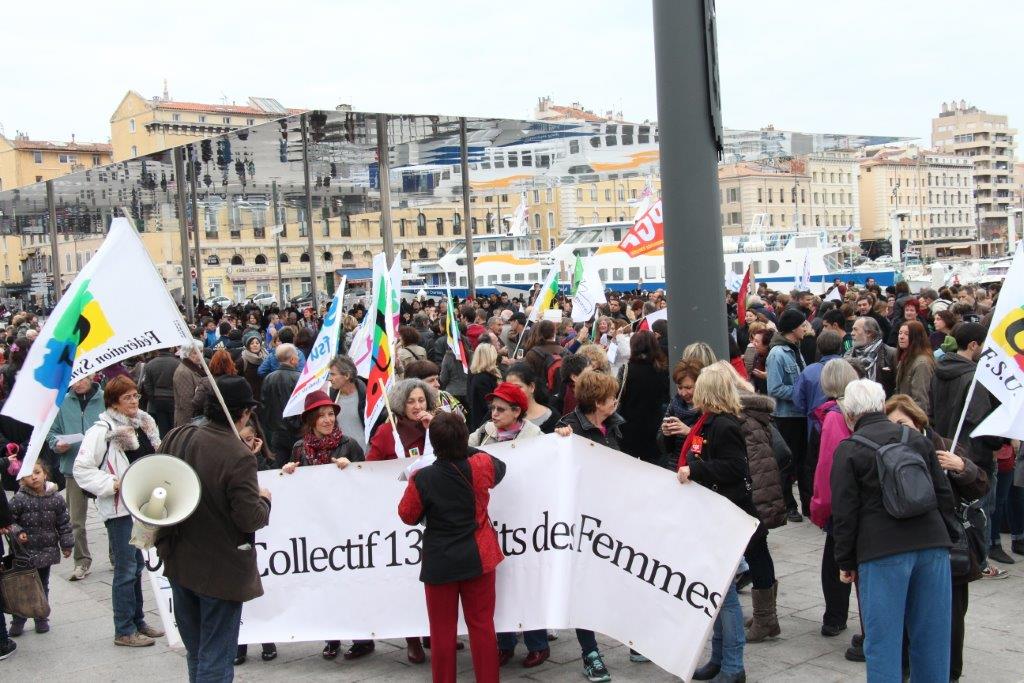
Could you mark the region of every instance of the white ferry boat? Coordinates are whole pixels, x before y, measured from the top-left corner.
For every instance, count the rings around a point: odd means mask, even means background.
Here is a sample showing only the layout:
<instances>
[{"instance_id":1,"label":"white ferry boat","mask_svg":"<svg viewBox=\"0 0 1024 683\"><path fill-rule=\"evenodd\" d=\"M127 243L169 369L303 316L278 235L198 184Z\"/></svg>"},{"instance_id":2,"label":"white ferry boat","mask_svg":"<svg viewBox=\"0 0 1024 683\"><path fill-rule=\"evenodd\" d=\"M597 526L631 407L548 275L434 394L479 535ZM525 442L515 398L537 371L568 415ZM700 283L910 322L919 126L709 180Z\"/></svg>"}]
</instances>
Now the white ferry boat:
<instances>
[{"instance_id":1,"label":"white ferry boat","mask_svg":"<svg viewBox=\"0 0 1024 683\"><path fill-rule=\"evenodd\" d=\"M543 283L552 268L560 269L563 288L567 288L577 255L596 265L604 286L611 291L629 291L641 287L647 290L664 289L666 265L662 248L632 258L617 246L631 226L632 222L607 222L569 228L570 236L551 252L540 255L531 252L531 237L524 235L479 235L474 237L474 279L478 293L506 292L513 295L527 291L536 283ZM750 264L757 280L777 289L789 289L808 282L811 290L819 293L828 288L836 277L861 283L872 277L882 287L895 283L896 274L893 268L865 266L854 269L842 267L843 249L829 244L825 231L809 231L796 233L773 233L761 236L723 237L726 285L736 288ZM433 297L442 294L447 284L456 296L465 296L468 289L465 244L461 241L435 263L416 263L413 274L423 279L425 291Z\"/></svg>"}]
</instances>

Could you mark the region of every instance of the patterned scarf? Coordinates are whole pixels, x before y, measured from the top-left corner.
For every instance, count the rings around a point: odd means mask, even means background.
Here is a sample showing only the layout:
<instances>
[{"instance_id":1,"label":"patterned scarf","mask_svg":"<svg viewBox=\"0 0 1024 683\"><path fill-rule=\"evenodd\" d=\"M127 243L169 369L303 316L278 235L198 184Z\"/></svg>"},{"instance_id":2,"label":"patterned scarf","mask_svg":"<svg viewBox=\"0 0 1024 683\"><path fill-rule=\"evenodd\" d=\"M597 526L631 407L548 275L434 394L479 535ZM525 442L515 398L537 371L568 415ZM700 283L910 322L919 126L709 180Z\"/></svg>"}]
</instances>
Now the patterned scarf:
<instances>
[{"instance_id":1,"label":"patterned scarf","mask_svg":"<svg viewBox=\"0 0 1024 683\"><path fill-rule=\"evenodd\" d=\"M325 436L321 436L313 430L304 435L303 440L306 459L308 465L315 465L328 464L332 462L332 453L338 446L343 436L340 429L336 425L332 432Z\"/></svg>"}]
</instances>

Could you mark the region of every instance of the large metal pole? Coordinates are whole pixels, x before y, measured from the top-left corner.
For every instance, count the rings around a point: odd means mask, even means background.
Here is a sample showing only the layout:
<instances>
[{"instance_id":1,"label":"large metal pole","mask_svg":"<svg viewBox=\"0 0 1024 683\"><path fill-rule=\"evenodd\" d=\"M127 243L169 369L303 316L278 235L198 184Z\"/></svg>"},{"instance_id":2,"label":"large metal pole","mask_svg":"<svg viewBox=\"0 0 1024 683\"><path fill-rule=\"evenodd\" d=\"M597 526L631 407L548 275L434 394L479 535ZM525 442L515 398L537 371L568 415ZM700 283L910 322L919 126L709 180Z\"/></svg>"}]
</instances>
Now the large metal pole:
<instances>
[{"instance_id":1,"label":"large metal pole","mask_svg":"<svg viewBox=\"0 0 1024 683\"><path fill-rule=\"evenodd\" d=\"M376 119L377 154L378 158L378 179L380 198L380 217L384 251L389 268L393 263L395 256L394 242L392 229L390 194L389 159L389 147L387 123L387 114L377 113Z\"/></svg>"},{"instance_id":2,"label":"large metal pole","mask_svg":"<svg viewBox=\"0 0 1024 683\"><path fill-rule=\"evenodd\" d=\"M319 301L317 296L316 275L316 260L314 236L312 201L309 162L308 114L302 114L300 118L301 125L303 170L307 232L307 237L310 277L310 291L313 311L318 310Z\"/></svg>"},{"instance_id":3,"label":"large metal pole","mask_svg":"<svg viewBox=\"0 0 1024 683\"><path fill-rule=\"evenodd\" d=\"M187 175L189 180L193 232L196 292L200 304L205 300L202 276L202 265L200 253L200 226L198 208L197 175L195 162L196 158L194 145L189 145L189 167Z\"/></svg>"},{"instance_id":4,"label":"large metal pole","mask_svg":"<svg viewBox=\"0 0 1024 683\"><path fill-rule=\"evenodd\" d=\"M52 298L50 302L51 309L60 297L63 289L60 274L60 270L55 196L53 180L47 180L46 185L46 196L47 200L52 269Z\"/></svg>"},{"instance_id":5,"label":"large metal pole","mask_svg":"<svg viewBox=\"0 0 1024 683\"><path fill-rule=\"evenodd\" d=\"M272 208L274 215L274 225L272 229L275 231L276 261L278 292L278 306L283 309L285 305L284 292L283 285L280 246L280 240L281 234L285 226L285 220L283 215L279 213L278 196L278 190L276 180L272 182Z\"/></svg>"},{"instance_id":6,"label":"large metal pole","mask_svg":"<svg viewBox=\"0 0 1024 683\"><path fill-rule=\"evenodd\" d=\"M185 307L186 319L190 321L195 321L195 311L192 296L192 282L189 252L188 225L185 213L186 204L185 187L185 176L182 150L179 146L172 149L172 154L176 184L176 196L181 252L182 283L183 287L182 297Z\"/></svg>"},{"instance_id":7,"label":"large metal pole","mask_svg":"<svg viewBox=\"0 0 1024 683\"><path fill-rule=\"evenodd\" d=\"M653 16L664 221L666 285L670 312L668 319L672 363L679 359L687 343L706 341L720 358L728 359L727 324L724 296L724 273L717 165L721 144L721 123L718 94L717 55L713 0L653 0Z\"/></svg>"},{"instance_id":8,"label":"large metal pole","mask_svg":"<svg viewBox=\"0 0 1024 683\"><path fill-rule=\"evenodd\" d=\"M466 249L466 257L467 289L468 295L471 299L476 297L474 266L475 255L473 249L472 219L470 213L470 191L468 161L468 149L466 123L466 117L460 117L459 121L460 127L460 156L462 183L463 215L463 225Z\"/></svg>"}]
</instances>

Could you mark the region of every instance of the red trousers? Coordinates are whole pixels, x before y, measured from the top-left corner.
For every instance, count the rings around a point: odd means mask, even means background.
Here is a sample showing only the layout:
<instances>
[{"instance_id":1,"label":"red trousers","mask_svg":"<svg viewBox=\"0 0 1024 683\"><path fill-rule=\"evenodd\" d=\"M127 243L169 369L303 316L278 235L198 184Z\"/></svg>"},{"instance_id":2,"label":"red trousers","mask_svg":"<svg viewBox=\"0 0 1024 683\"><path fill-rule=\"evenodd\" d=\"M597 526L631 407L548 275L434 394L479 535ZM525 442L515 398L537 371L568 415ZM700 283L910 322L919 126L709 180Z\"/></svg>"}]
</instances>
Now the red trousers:
<instances>
[{"instance_id":1,"label":"red trousers","mask_svg":"<svg viewBox=\"0 0 1024 683\"><path fill-rule=\"evenodd\" d=\"M424 584L431 639L431 664L434 683L455 683L457 674L456 654L458 606L461 598L464 617L469 631L470 647L476 681L480 683L498 683L499 677L498 650L493 618L495 607L495 573L492 571L474 579L441 584Z\"/></svg>"}]
</instances>

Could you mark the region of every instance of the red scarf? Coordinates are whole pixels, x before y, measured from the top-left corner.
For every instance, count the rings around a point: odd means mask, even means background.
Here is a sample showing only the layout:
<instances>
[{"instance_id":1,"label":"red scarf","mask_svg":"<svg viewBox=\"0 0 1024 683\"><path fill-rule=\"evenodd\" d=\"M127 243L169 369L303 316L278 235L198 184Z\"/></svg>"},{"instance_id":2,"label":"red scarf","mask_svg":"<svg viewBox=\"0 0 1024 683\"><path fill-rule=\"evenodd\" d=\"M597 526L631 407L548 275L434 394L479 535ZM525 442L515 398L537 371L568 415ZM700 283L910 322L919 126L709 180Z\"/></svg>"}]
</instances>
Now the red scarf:
<instances>
[{"instance_id":1,"label":"red scarf","mask_svg":"<svg viewBox=\"0 0 1024 683\"><path fill-rule=\"evenodd\" d=\"M304 449L306 458L308 465L315 465L328 464L332 462L332 454L339 444L342 437L342 433L340 429L336 427L329 435L323 436L317 435L313 429L303 436Z\"/></svg>"},{"instance_id":2,"label":"red scarf","mask_svg":"<svg viewBox=\"0 0 1024 683\"><path fill-rule=\"evenodd\" d=\"M696 422L691 428L684 442L680 452L680 458L683 460L681 466L690 466L690 453L692 452L694 456L700 457L704 442L701 431L708 417L708 413L702 413Z\"/></svg>"}]
</instances>

